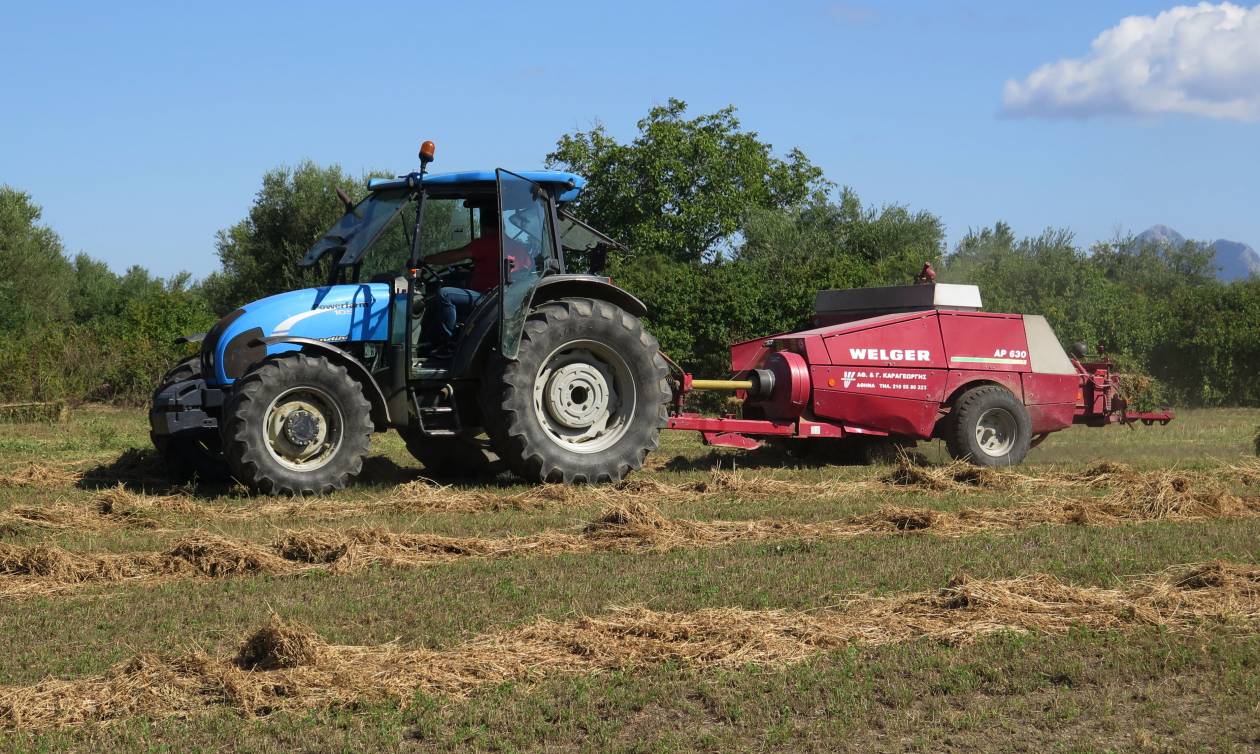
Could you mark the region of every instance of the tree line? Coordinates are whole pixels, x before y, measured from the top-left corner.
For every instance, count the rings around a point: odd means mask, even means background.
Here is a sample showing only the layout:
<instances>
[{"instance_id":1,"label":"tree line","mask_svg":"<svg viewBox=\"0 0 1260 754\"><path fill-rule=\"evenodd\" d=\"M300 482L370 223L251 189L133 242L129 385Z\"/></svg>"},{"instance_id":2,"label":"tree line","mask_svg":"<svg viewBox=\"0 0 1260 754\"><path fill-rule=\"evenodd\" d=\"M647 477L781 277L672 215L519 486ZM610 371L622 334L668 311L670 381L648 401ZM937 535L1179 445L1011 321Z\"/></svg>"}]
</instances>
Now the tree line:
<instances>
[{"instance_id":1,"label":"tree line","mask_svg":"<svg viewBox=\"0 0 1260 754\"><path fill-rule=\"evenodd\" d=\"M1050 229L1034 237L1017 238L1004 222L970 232L949 251L940 217L898 205L867 206L851 188L836 186L798 149L780 156L758 134L743 127L733 107L692 117L680 100L671 100L640 119L633 139L618 141L602 126L563 135L545 161L548 167L572 170L590 181L572 212L629 247L610 258L609 275L650 305L649 326L671 357L700 374L724 373L728 343L808 326L817 290L908 283L927 261L938 269L940 281L978 283L988 310L1045 314L1065 344L1078 340L1105 350L1130 370L1154 376L1167 401L1190 405L1260 405L1260 328L1260 280L1220 283L1213 274L1210 252L1195 242L1176 248L1147 245L1122 237L1084 249L1067 231ZM220 269L199 282L184 274L159 279L137 265L120 276L87 254L67 255L54 231L40 224L40 209L31 197L15 188L0 186L0 322L8 336L0 342L0 401L67 399L142 403L163 370L191 348L174 342L180 335L205 330L222 314L265 295L323 282L295 263L343 211L336 190L362 197L366 176L352 177L339 167L307 163L268 170L247 216L216 235Z\"/></svg>"}]
</instances>

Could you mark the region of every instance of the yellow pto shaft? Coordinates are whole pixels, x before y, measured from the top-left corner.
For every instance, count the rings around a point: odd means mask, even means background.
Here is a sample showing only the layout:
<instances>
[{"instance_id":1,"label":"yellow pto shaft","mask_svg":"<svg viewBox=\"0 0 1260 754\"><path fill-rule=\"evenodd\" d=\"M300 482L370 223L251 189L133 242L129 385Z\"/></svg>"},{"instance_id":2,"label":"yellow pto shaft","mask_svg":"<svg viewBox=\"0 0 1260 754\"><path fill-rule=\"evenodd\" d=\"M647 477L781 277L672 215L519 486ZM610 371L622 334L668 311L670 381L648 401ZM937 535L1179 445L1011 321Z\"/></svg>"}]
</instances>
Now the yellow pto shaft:
<instances>
[{"instance_id":1,"label":"yellow pto shaft","mask_svg":"<svg viewBox=\"0 0 1260 754\"><path fill-rule=\"evenodd\" d=\"M707 379L693 379L691 383L692 389L699 390L753 390L755 383L751 380L729 380Z\"/></svg>"}]
</instances>

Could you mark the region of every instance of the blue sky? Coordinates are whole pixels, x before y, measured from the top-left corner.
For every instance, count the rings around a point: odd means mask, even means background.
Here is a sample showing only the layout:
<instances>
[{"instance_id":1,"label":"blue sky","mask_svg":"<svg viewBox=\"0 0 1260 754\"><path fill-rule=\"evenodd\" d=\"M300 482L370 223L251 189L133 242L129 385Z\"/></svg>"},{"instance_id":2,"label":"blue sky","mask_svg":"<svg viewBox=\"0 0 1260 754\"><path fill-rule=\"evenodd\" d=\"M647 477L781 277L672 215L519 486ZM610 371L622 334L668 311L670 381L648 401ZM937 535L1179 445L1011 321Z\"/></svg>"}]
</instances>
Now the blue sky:
<instances>
[{"instance_id":1,"label":"blue sky","mask_svg":"<svg viewBox=\"0 0 1260 754\"><path fill-rule=\"evenodd\" d=\"M437 141L439 170L538 167L560 134L600 122L625 139L650 106L678 96L699 113L734 103L744 123L781 151L798 146L837 183L851 185L867 203L897 202L941 216L952 245L967 229L1005 220L1021 235L1064 225L1085 244L1162 221L1192 238L1229 238L1260 246L1260 132L1247 91L1225 114L1181 96L1186 90L1210 99L1254 80L1230 58L1214 80L1165 83L1174 93L1126 88L1129 48L1087 66L1048 70L1046 81L1027 79L1038 67L1090 54L1092 40L1128 16L1155 16L1175 3L1129 2L633 3L234 3L6 3L3 13L5 71L0 81L0 181L32 193L70 252L85 251L121 270L137 262L163 275L187 269L199 277L217 268L213 234L244 216L267 168L308 158L358 172L372 168L410 170L420 139ZM1092 77L1087 85L1056 86L1055 77Z\"/></svg>"}]
</instances>

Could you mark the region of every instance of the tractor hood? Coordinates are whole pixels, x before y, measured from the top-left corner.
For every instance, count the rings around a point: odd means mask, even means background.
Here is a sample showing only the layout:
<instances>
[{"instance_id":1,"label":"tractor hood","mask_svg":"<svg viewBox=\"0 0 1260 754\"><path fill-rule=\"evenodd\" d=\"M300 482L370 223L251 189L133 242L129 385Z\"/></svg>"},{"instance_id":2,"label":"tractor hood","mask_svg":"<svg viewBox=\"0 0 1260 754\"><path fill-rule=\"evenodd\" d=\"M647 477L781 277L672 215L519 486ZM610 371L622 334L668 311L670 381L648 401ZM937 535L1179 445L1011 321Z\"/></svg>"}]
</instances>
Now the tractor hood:
<instances>
[{"instance_id":1,"label":"tractor hood","mask_svg":"<svg viewBox=\"0 0 1260 754\"><path fill-rule=\"evenodd\" d=\"M268 346L258 341L262 338L276 336L312 339L332 343L387 341L389 336L389 312L392 286L387 283L367 283L318 287L285 292L250 303L222 318L206 335L202 344L203 373L209 385L226 386L245 374L264 357L298 349L296 345L281 343Z\"/></svg>"}]
</instances>

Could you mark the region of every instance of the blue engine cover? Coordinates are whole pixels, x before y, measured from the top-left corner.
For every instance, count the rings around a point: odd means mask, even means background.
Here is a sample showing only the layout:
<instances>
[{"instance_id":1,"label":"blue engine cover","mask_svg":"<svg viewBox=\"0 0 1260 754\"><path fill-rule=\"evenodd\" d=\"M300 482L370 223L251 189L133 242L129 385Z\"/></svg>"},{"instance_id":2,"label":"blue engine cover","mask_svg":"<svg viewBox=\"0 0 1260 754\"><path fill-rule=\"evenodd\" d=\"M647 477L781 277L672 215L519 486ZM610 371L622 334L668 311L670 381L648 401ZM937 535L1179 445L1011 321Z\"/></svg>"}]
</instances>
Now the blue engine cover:
<instances>
[{"instance_id":1,"label":"blue engine cover","mask_svg":"<svg viewBox=\"0 0 1260 754\"><path fill-rule=\"evenodd\" d=\"M389 339L389 315L392 286L386 283L349 284L289 291L250 303L222 320L210 333L203 344L203 370L208 384L218 386L229 385L246 372L249 366L267 356L300 349L292 344L249 345L259 337L286 336L314 339L332 343L371 341L385 342Z\"/></svg>"}]
</instances>

